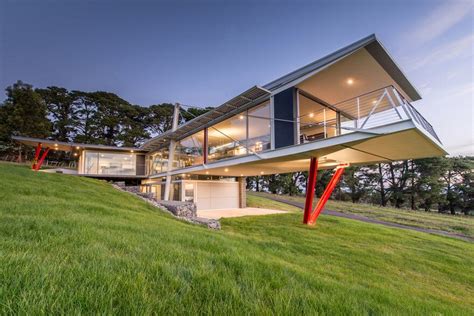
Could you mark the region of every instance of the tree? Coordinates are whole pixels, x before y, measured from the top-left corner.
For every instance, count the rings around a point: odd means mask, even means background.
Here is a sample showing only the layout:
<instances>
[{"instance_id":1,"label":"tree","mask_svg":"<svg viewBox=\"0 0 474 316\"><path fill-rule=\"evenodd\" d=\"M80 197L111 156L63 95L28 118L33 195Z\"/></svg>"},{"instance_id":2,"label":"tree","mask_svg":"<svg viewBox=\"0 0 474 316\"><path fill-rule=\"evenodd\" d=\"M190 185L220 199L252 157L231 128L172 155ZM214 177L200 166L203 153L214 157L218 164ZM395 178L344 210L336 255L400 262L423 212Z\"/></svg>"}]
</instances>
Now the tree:
<instances>
[{"instance_id":1,"label":"tree","mask_svg":"<svg viewBox=\"0 0 474 316\"><path fill-rule=\"evenodd\" d=\"M469 214L472 210L472 171L474 168L473 157L455 157L453 158L447 158L448 167L442 178L445 185L445 200L440 204L439 209L440 211L444 211L448 210L452 215L456 215L456 209L462 210L465 214Z\"/></svg>"},{"instance_id":2,"label":"tree","mask_svg":"<svg viewBox=\"0 0 474 316\"><path fill-rule=\"evenodd\" d=\"M414 186L414 190L420 202L419 206L426 211L429 211L434 208L434 205L442 201L442 189L443 187L441 179L446 170L447 166L448 166L446 158L437 157L433 158L419 159L412 162L416 165L416 170L413 175L416 179L416 183Z\"/></svg>"},{"instance_id":3,"label":"tree","mask_svg":"<svg viewBox=\"0 0 474 316\"><path fill-rule=\"evenodd\" d=\"M75 116L76 118L74 136L74 141L76 142L89 144L95 142L94 136L97 126L96 114L97 110L97 105L94 100L89 93L80 91L72 91L72 96L76 112Z\"/></svg>"},{"instance_id":4,"label":"tree","mask_svg":"<svg viewBox=\"0 0 474 316\"><path fill-rule=\"evenodd\" d=\"M133 107L126 101L115 94L98 90L97 92L88 93L88 97L96 107L96 111L93 115L92 120L94 128L92 130L92 135L96 140L97 143L108 145L122 145L127 131L127 126L132 120L127 119L128 114L134 111Z\"/></svg>"},{"instance_id":5,"label":"tree","mask_svg":"<svg viewBox=\"0 0 474 316\"><path fill-rule=\"evenodd\" d=\"M33 90L32 86L21 81L17 81L15 84L6 88L6 93L7 97L0 109L0 141L4 149L9 150L13 149L14 145L11 141L11 136L17 135L44 138L49 137L51 133L51 125L47 117L47 108L40 95Z\"/></svg>"},{"instance_id":6,"label":"tree","mask_svg":"<svg viewBox=\"0 0 474 316\"><path fill-rule=\"evenodd\" d=\"M122 143L123 146L140 146L144 141L150 137L150 134L144 126L143 122L145 122L147 118L148 112L146 108L136 105L131 105L129 106L125 106L123 110L124 112L124 116L122 122L121 121L122 132L120 135L118 140Z\"/></svg>"},{"instance_id":7,"label":"tree","mask_svg":"<svg viewBox=\"0 0 474 316\"><path fill-rule=\"evenodd\" d=\"M151 135L156 135L161 134L170 129L171 129L173 119L174 105L169 103L160 104L152 105L148 108L148 114L146 123L146 127Z\"/></svg>"},{"instance_id":8,"label":"tree","mask_svg":"<svg viewBox=\"0 0 474 316\"><path fill-rule=\"evenodd\" d=\"M52 124L52 137L60 141L71 141L71 137L74 131L76 122L77 122L75 105L73 96L67 89L53 86L45 89L37 89L35 90L42 98L48 110L48 116Z\"/></svg>"},{"instance_id":9,"label":"tree","mask_svg":"<svg viewBox=\"0 0 474 316\"><path fill-rule=\"evenodd\" d=\"M354 203L358 203L365 194L367 190L368 182L368 178L364 168L360 167L351 166L346 169L343 175L342 186L347 189L351 200Z\"/></svg>"}]
</instances>

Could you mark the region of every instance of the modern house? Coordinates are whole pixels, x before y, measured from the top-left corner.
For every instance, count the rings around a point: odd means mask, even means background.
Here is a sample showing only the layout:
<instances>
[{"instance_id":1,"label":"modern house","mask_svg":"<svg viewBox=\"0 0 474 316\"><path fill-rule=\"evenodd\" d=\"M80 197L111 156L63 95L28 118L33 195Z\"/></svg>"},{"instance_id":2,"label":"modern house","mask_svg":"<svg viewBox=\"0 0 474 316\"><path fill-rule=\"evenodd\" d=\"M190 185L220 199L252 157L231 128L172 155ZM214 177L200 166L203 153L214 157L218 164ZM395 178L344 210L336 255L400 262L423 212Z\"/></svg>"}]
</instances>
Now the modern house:
<instances>
[{"instance_id":1,"label":"modern house","mask_svg":"<svg viewBox=\"0 0 474 316\"><path fill-rule=\"evenodd\" d=\"M172 129L147 141L139 148L124 148L64 143L15 136L16 141L35 146L39 143L60 150L75 151L79 157L78 175L112 179L126 177L140 179L144 191L156 193L157 198L196 202L198 210L245 207L245 177L310 170L305 222L315 222L311 208L317 169L338 168L325 194L327 200L345 166L445 155L445 151L433 128L410 103L422 98L375 36L371 35L263 86L255 86L208 112L177 127L178 104L175 109L175 123Z\"/></svg>"}]
</instances>

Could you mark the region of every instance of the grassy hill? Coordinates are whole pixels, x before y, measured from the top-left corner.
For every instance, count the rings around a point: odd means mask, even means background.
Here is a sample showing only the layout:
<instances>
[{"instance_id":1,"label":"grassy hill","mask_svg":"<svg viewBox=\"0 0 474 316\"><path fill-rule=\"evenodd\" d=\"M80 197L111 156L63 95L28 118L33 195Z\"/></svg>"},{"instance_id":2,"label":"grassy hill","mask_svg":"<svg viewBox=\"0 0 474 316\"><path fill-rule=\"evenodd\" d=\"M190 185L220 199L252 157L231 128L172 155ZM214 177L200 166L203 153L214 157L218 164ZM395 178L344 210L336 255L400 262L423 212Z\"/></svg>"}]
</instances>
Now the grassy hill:
<instances>
[{"instance_id":1,"label":"grassy hill","mask_svg":"<svg viewBox=\"0 0 474 316\"><path fill-rule=\"evenodd\" d=\"M207 313L230 314L369 314L471 314L474 309L474 244L458 240L321 215L316 227L302 226L300 213L223 220L223 230L218 232L179 221L128 194L116 190L104 182L72 176L38 173L10 164L0 164L0 314L36 313L159 313L186 314ZM282 209L288 206L272 204Z\"/></svg>"}]
</instances>

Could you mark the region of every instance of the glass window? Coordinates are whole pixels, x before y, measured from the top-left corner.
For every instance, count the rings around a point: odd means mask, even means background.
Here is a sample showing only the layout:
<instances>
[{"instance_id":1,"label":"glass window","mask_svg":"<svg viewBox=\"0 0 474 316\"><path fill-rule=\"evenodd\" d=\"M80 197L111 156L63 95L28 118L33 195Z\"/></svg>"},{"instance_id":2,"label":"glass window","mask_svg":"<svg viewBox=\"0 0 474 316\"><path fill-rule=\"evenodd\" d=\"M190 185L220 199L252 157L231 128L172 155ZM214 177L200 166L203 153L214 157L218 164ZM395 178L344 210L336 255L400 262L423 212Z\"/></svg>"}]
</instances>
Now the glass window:
<instances>
[{"instance_id":1,"label":"glass window","mask_svg":"<svg viewBox=\"0 0 474 316\"><path fill-rule=\"evenodd\" d=\"M97 174L98 172L98 153L94 152L86 151L85 154L84 170L84 174Z\"/></svg>"},{"instance_id":2,"label":"glass window","mask_svg":"<svg viewBox=\"0 0 474 316\"><path fill-rule=\"evenodd\" d=\"M247 153L246 147L247 129L247 119L245 113L242 113L234 116L213 126L208 129L208 158L209 162L245 154Z\"/></svg>"},{"instance_id":3,"label":"glass window","mask_svg":"<svg viewBox=\"0 0 474 316\"><path fill-rule=\"evenodd\" d=\"M304 96L299 94L300 106L299 110L300 130L300 143L336 136L338 135L338 119L337 112Z\"/></svg>"},{"instance_id":4,"label":"glass window","mask_svg":"<svg viewBox=\"0 0 474 316\"><path fill-rule=\"evenodd\" d=\"M185 183L184 186L184 200L188 202L194 202L194 183Z\"/></svg>"},{"instance_id":5,"label":"glass window","mask_svg":"<svg viewBox=\"0 0 474 316\"><path fill-rule=\"evenodd\" d=\"M177 162L177 167L182 168L195 165L202 164L204 163L203 153L204 141L204 130L194 134L181 140L176 144L175 155L175 159Z\"/></svg>"},{"instance_id":6,"label":"glass window","mask_svg":"<svg viewBox=\"0 0 474 316\"><path fill-rule=\"evenodd\" d=\"M149 161L149 174L152 175L167 171L168 157L168 150L163 149L159 151L150 156Z\"/></svg>"},{"instance_id":7,"label":"glass window","mask_svg":"<svg viewBox=\"0 0 474 316\"><path fill-rule=\"evenodd\" d=\"M270 109L270 104L271 103L267 102L263 104L248 110L248 149L252 152L258 152L270 149L271 143L271 132Z\"/></svg>"},{"instance_id":8,"label":"glass window","mask_svg":"<svg viewBox=\"0 0 474 316\"><path fill-rule=\"evenodd\" d=\"M136 175L136 155L132 154L116 153L100 153L99 156L98 170L98 174L107 175Z\"/></svg>"},{"instance_id":9,"label":"glass window","mask_svg":"<svg viewBox=\"0 0 474 316\"><path fill-rule=\"evenodd\" d=\"M136 175L136 155L128 153L117 153L99 152L85 151L84 168L84 174L118 175Z\"/></svg>"}]
</instances>

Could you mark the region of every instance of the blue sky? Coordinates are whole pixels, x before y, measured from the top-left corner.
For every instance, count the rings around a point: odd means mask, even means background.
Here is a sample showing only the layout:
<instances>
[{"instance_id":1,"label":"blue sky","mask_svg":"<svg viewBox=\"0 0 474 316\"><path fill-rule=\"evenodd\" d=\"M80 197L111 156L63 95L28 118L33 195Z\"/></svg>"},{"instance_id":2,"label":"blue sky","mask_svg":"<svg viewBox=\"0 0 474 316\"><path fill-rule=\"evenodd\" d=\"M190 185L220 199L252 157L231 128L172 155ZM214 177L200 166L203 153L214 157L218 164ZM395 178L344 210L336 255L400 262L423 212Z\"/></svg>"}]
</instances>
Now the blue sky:
<instances>
[{"instance_id":1,"label":"blue sky","mask_svg":"<svg viewBox=\"0 0 474 316\"><path fill-rule=\"evenodd\" d=\"M414 103L421 113L434 125L447 149L452 154L474 154L474 115L473 76L474 18L472 1L290 1L161 1L19 0L0 0L0 87L4 88L19 79L39 87L54 85L85 91L104 90L114 92L133 103L143 105L165 102L177 102L199 106L218 105L253 85L261 85L372 33L377 35L423 96L423 100Z\"/></svg>"}]
</instances>

